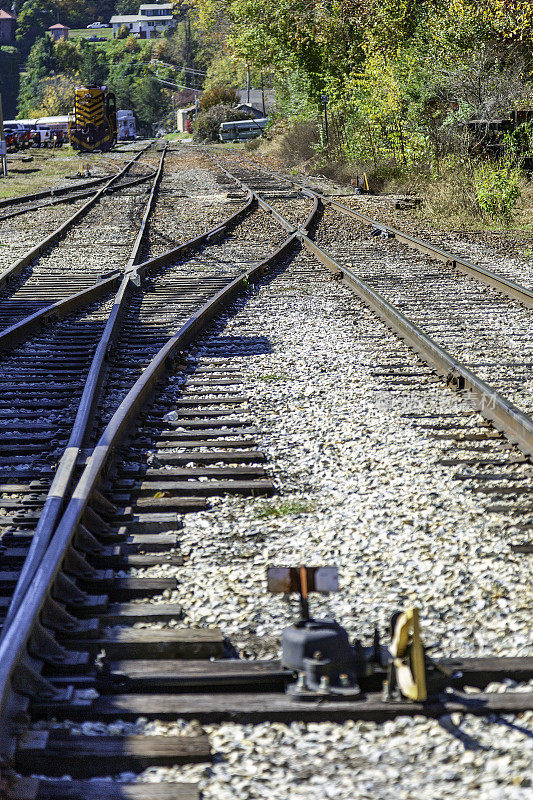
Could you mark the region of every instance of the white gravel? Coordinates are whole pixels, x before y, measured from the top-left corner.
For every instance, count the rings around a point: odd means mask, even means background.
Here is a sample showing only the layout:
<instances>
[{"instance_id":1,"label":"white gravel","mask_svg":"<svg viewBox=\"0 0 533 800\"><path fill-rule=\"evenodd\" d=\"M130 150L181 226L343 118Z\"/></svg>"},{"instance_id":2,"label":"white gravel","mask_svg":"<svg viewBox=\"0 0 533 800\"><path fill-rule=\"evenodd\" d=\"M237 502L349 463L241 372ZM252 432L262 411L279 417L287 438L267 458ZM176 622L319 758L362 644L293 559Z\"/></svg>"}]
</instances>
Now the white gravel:
<instances>
[{"instance_id":1,"label":"white gravel","mask_svg":"<svg viewBox=\"0 0 533 800\"><path fill-rule=\"evenodd\" d=\"M454 414L459 422L477 419L464 405L431 378L430 372L341 285L332 282L304 256L273 282L267 283L198 346L198 357L210 336L226 336L233 363L237 359L280 493L275 499L232 498L213 503L211 511L186 516L180 536L186 567L170 569L180 582L174 597L184 608L186 625L220 625L243 655L276 656L281 630L293 617L285 601L265 594L265 566L298 563L339 565L342 582L340 594L313 603L316 612L332 611L351 633L367 638L376 619L383 630L393 609L417 603L421 609L426 642L437 642L436 654L472 655L484 653L531 654L531 584L528 558L512 555L513 518L485 513L484 504L451 478L454 470L436 464L440 451L450 452L450 442L436 442L415 426L427 413ZM216 755L213 765L148 769L137 780L162 781L199 780L204 800L251 800L255 798L302 800L409 799L525 800L531 798L532 713L511 719L484 719L455 715L434 720L400 718L387 723L220 725L206 726ZM136 724L83 725L84 733L129 732L156 734L192 732L186 722L162 723L139 719ZM413 366L422 375L408 388L371 373L391 361ZM253 356L248 345L263 337ZM161 567L136 573L163 574ZM419 418L405 416L414 410Z\"/></svg>"}]
</instances>

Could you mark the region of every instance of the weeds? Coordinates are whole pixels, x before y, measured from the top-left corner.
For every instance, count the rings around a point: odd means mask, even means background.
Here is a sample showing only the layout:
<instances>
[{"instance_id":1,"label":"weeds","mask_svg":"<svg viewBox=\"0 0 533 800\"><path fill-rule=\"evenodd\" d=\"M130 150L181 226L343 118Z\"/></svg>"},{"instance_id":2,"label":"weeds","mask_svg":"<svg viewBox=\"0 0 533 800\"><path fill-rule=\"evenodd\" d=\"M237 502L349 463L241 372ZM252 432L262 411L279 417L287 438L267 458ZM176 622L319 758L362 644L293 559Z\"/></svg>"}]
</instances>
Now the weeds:
<instances>
[{"instance_id":1,"label":"weeds","mask_svg":"<svg viewBox=\"0 0 533 800\"><path fill-rule=\"evenodd\" d=\"M255 517L259 519L276 518L285 516L305 514L310 513L315 510L315 505L313 502L300 500L287 500L285 501L276 501L269 503L264 503L255 510Z\"/></svg>"},{"instance_id":2,"label":"weeds","mask_svg":"<svg viewBox=\"0 0 533 800\"><path fill-rule=\"evenodd\" d=\"M285 381L289 380L289 377L283 374L277 374L273 373L271 374L267 374L262 376L258 376L257 379L267 382L274 382Z\"/></svg>"}]
</instances>

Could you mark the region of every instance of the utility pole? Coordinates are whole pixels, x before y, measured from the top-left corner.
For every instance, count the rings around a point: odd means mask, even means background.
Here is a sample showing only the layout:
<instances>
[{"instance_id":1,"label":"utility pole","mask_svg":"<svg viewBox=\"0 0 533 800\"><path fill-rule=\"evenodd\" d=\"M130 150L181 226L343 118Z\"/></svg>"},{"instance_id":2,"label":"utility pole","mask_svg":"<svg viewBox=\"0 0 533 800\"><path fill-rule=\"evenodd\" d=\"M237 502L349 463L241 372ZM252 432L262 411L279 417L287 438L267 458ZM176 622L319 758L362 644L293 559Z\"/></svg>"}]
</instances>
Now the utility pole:
<instances>
[{"instance_id":1,"label":"utility pole","mask_svg":"<svg viewBox=\"0 0 533 800\"><path fill-rule=\"evenodd\" d=\"M6 177L8 173L7 166L7 155L6 144L4 134L3 119L2 100L2 96L0 92L0 158L2 165L2 176Z\"/></svg>"},{"instance_id":2,"label":"utility pole","mask_svg":"<svg viewBox=\"0 0 533 800\"><path fill-rule=\"evenodd\" d=\"M321 100L323 105L324 111L325 135L326 145L330 144L329 143L328 117L327 114L327 104L329 98L327 94L321 95Z\"/></svg>"},{"instance_id":3,"label":"utility pole","mask_svg":"<svg viewBox=\"0 0 533 800\"><path fill-rule=\"evenodd\" d=\"M262 101L262 105L263 117L266 117L265 96L264 91L264 83L263 74L261 71L261 85Z\"/></svg>"},{"instance_id":4,"label":"utility pole","mask_svg":"<svg viewBox=\"0 0 533 800\"><path fill-rule=\"evenodd\" d=\"M247 71L247 104L250 105L250 66L248 63L246 67Z\"/></svg>"}]
</instances>

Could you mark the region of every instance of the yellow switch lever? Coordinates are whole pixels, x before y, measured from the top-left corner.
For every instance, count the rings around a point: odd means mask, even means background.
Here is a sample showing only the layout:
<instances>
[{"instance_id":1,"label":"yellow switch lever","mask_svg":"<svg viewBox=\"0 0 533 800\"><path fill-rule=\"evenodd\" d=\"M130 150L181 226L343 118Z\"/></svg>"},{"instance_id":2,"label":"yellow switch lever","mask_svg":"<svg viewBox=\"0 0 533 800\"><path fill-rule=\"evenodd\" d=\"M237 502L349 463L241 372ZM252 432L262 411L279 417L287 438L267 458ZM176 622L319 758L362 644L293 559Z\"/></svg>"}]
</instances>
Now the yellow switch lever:
<instances>
[{"instance_id":1,"label":"yellow switch lever","mask_svg":"<svg viewBox=\"0 0 533 800\"><path fill-rule=\"evenodd\" d=\"M399 615L395 625L391 644L389 650L393 658L393 663L396 674L397 684L403 696L414 701L423 701L427 699L427 693L424 650L420 632L419 613L417 608L413 608Z\"/></svg>"}]
</instances>

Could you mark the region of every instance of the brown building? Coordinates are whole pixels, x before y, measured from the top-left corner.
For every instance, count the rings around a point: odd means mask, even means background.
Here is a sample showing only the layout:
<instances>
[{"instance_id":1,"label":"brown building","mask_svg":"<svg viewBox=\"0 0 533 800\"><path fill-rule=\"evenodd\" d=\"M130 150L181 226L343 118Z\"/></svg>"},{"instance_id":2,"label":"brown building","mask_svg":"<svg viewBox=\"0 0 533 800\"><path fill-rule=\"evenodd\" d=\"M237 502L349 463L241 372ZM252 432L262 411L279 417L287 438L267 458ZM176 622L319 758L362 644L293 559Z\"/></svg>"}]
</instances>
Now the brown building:
<instances>
[{"instance_id":1,"label":"brown building","mask_svg":"<svg viewBox=\"0 0 533 800\"><path fill-rule=\"evenodd\" d=\"M66 26L59 23L49 27L48 30L53 40L56 41L60 39L68 39L69 31L70 29Z\"/></svg>"},{"instance_id":2,"label":"brown building","mask_svg":"<svg viewBox=\"0 0 533 800\"><path fill-rule=\"evenodd\" d=\"M15 32L17 19L16 15L2 9L0 9L0 45L8 45L13 43L15 39Z\"/></svg>"}]
</instances>

